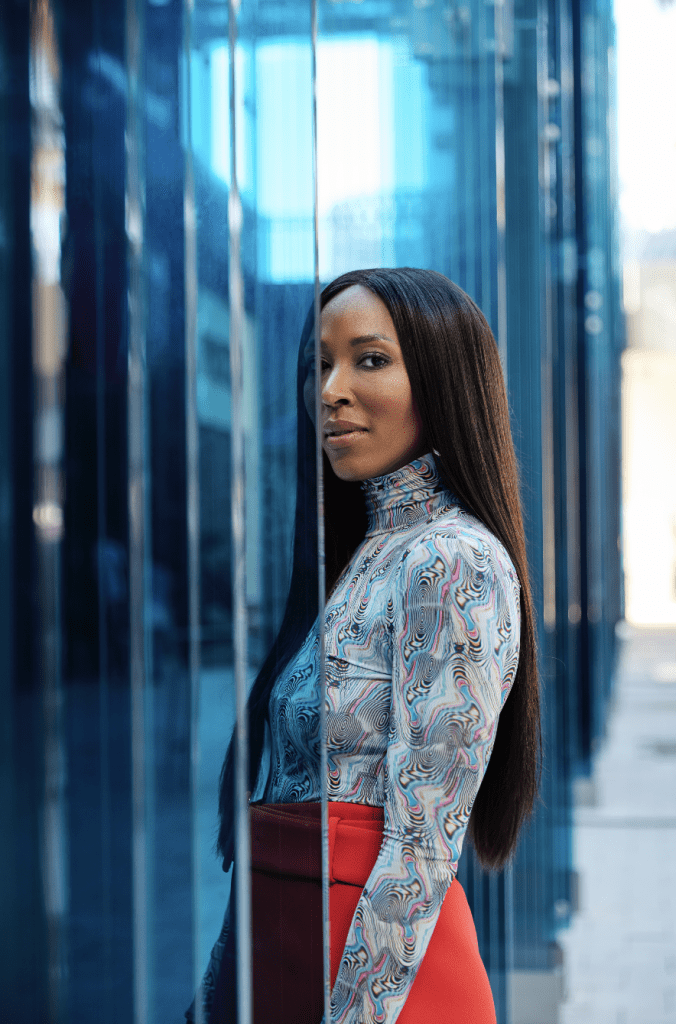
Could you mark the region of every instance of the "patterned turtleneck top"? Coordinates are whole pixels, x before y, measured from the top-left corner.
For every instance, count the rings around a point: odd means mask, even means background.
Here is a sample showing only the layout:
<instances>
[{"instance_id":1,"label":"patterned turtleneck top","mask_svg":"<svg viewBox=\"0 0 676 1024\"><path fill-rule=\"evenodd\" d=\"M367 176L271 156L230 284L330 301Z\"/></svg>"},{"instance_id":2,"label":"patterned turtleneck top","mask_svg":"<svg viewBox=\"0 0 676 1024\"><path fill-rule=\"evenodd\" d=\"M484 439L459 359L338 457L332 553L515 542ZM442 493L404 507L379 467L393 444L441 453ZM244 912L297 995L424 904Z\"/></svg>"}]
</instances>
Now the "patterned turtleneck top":
<instances>
[{"instance_id":1,"label":"patterned turtleneck top","mask_svg":"<svg viewBox=\"0 0 676 1024\"><path fill-rule=\"evenodd\" d=\"M380 852L355 912L332 996L332 1020L338 1024L395 1024L433 932L447 890L455 875L470 812L492 749L499 715L517 670L520 630L519 583L513 566L502 544L442 486L431 453L394 472L362 483L369 516L368 531L326 603L326 625L329 800L384 806L384 836ZM269 765L264 802L320 801L318 623L274 684L269 703Z\"/></svg>"}]
</instances>

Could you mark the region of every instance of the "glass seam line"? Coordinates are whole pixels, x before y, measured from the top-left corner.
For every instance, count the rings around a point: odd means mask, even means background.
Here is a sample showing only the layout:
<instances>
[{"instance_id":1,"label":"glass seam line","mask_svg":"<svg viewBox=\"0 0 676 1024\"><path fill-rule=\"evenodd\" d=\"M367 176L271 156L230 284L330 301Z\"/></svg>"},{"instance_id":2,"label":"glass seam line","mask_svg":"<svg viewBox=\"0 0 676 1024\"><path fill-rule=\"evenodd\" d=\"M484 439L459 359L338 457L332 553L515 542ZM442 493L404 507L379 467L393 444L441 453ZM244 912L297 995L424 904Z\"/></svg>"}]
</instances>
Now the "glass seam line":
<instances>
[{"instance_id":1,"label":"glass seam line","mask_svg":"<svg viewBox=\"0 0 676 1024\"><path fill-rule=\"evenodd\" d=\"M146 721L149 673L149 655L145 616L148 579L147 563L148 551L147 519L146 402L144 259L144 206L142 132L142 100L143 8L140 0L126 0L125 50L127 78L125 214L128 268L128 377L127 381L128 449L129 579L132 808L132 884L134 975L134 1019L137 1024L145 1024L150 1018L150 949L148 868L149 864L147 743Z\"/></svg>"},{"instance_id":2,"label":"glass seam line","mask_svg":"<svg viewBox=\"0 0 676 1024\"><path fill-rule=\"evenodd\" d=\"M231 482L233 646L235 697L236 701L235 752L235 871L237 918L237 992L238 1024L252 1024L253 993L252 988L251 882L249 817L248 806L248 725L246 709L247 691L247 636L245 514L245 488L242 355L244 303L240 245L241 237L242 211L237 179L236 122L236 56L238 0L228 0L230 144L230 187L228 203L231 409L231 441L232 475Z\"/></svg>"},{"instance_id":3,"label":"glass seam line","mask_svg":"<svg viewBox=\"0 0 676 1024\"><path fill-rule=\"evenodd\" d=\"M321 385L321 373L315 373L315 411L316 433L315 444L317 500L318 621L320 678L319 683L320 721L320 783L321 819L322 899L323 978L324 1004L324 1023L330 1024L330 915L329 882L328 793L327 722L326 691L326 650L324 626L325 610L325 547L323 493L323 465L321 439L322 408ZM317 0L311 0L311 74L313 207L314 331L315 366L320 368L321 311L320 307L318 197L317 50Z\"/></svg>"},{"instance_id":4,"label":"glass seam line","mask_svg":"<svg viewBox=\"0 0 676 1024\"><path fill-rule=\"evenodd\" d=\"M196 384L197 296L196 206L192 146L191 65L191 22L194 0L184 0L183 66L185 86L182 95L185 121L184 144L184 248L185 344L186 496L188 583L188 667L190 691L190 785L192 812L191 874L192 878L193 980L198 996L195 1002L196 1024L205 1024L200 986L199 944L201 913L201 881L198 830L196 826L199 790L201 756L199 738L201 644L200 569L199 539L200 535L199 451Z\"/></svg>"}]
</instances>

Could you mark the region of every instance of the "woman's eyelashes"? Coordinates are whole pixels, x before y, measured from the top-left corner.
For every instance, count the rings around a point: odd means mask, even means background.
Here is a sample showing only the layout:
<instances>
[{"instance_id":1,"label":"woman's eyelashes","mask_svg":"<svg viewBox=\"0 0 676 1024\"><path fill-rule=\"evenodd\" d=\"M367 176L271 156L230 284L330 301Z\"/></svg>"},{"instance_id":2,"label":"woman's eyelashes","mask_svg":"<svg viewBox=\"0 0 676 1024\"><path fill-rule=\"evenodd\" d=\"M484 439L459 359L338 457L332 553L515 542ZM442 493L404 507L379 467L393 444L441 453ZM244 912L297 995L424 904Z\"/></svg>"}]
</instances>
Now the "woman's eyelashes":
<instances>
[{"instance_id":1,"label":"woman's eyelashes","mask_svg":"<svg viewBox=\"0 0 676 1024\"><path fill-rule=\"evenodd\" d=\"M376 352L372 353L365 353L357 361L356 366L369 370L379 369L388 365L391 361L389 358L381 353ZM331 369L331 363L323 358L321 361L321 370L322 374ZM313 358L308 365L309 372L314 372L315 363Z\"/></svg>"},{"instance_id":2,"label":"woman's eyelashes","mask_svg":"<svg viewBox=\"0 0 676 1024\"><path fill-rule=\"evenodd\" d=\"M369 353L364 355L360 361L359 365L363 365L369 369L378 369L389 364L390 360L382 354L377 352L375 353ZM372 365L365 365L370 360Z\"/></svg>"}]
</instances>

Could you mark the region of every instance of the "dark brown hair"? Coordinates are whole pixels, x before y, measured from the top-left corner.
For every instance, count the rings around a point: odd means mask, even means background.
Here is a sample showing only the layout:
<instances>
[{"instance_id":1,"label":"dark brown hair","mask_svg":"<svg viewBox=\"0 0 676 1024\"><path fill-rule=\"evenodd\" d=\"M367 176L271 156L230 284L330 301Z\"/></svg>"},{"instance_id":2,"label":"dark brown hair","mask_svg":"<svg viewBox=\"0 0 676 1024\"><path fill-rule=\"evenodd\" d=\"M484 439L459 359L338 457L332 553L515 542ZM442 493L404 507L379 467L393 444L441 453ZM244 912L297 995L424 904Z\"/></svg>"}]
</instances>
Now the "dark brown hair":
<instances>
[{"instance_id":1,"label":"dark brown hair","mask_svg":"<svg viewBox=\"0 0 676 1024\"><path fill-rule=\"evenodd\" d=\"M392 317L429 450L434 450L438 472L449 490L503 543L514 565L521 585L521 630L519 664L514 684L501 712L492 755L472 809L468 831L481 864L488 869L501 869L515 850L520 827L532 809L538 786L541 749L539 694L534 619L520 501L517 465L512 441L507 398L497 346L483 314L467 294L441 274L426 270L403 268L352 271L327 285L321 296L322 308L341 291L361 284L381 299ZM314 326L310 311L301 342L298 381L298 474L293 571L286 611L277 639L252 689L250 699L250 785L253 789L261 756L269 695L275 679L301 645L317 613L317 604L307 597L317 591L314 429L303 406L302 391L305 375L302 352ZM324 456L324 492L327 593L331 588L367 530L364 500L360 485L339 480ZM234 778L232 740L221 773L219 850L227 868L232 856L232 797Z\"/></svg>"}]
</instances>

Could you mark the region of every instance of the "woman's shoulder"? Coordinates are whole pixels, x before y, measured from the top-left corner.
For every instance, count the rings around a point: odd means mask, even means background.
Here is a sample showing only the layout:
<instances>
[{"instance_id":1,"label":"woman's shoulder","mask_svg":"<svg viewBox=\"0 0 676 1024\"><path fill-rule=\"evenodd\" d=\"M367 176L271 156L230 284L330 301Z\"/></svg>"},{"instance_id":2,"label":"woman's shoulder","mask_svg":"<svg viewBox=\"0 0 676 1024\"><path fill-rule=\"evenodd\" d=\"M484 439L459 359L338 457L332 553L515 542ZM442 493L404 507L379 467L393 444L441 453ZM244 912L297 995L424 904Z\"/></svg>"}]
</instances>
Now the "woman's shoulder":
<instances>
[{"instance_id":1,"label":"woman's shoulder","mask_svg":"<svg viewBox=\"0 0 676 1024\"><path fill-rule=\"evenodd\" d=\"M509 581L519 587L518 576L512 560L503 544L483 522L461 506L455 506L434 518L432 522L426 523L402 554L401 565L406 569L412 570L425 564L444 563L451 574L464 566L471 572L490 572L499 580Z\"/></svg>"}]
</instances>

